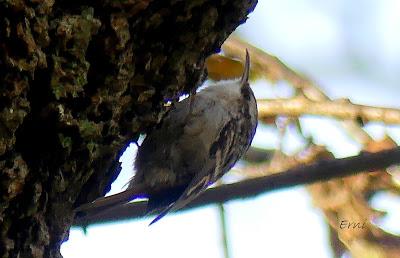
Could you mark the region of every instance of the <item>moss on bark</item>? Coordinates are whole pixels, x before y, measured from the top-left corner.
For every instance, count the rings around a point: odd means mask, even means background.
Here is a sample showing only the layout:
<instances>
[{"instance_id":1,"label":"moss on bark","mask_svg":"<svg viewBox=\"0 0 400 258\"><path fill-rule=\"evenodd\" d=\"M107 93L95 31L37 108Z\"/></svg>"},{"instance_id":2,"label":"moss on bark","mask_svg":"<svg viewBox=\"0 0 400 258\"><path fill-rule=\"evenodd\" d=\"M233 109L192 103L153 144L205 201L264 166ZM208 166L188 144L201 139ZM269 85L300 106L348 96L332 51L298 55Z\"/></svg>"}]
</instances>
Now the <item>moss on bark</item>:
<instances>
[{"instance_id":1,"label":"moss on bark","mask_svg":"<svg viewBox=\"0 0 400 258\"><path fill-rule=\"evenodd\" d=\"M139 135L156 124L163 115L165 101L174 99L196 87L203 77L204 58L217 50L229 34L246 19L247 14L254 8L256 1L214 1L208 0L186 1L153 1L149 0L105 1L0 0L0 216L0 257L60 257L59 246L68 236L68 231L73 219L72 209L74 204L90 201L106 192L119 172L119 156L130 141L135 141Z\"/></svg>"}]
</instances>

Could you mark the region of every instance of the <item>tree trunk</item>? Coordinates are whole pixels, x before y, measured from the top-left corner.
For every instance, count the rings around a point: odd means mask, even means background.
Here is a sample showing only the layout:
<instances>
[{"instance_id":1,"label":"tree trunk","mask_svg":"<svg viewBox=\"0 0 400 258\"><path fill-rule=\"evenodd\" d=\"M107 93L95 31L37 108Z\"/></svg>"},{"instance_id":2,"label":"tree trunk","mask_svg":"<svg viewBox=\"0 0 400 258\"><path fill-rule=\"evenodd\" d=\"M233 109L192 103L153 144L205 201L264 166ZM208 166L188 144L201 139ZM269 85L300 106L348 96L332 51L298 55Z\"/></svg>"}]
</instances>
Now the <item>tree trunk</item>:
<instances>
[{"instance_id":1,"label":"tree trunk","mask_svg":"<svg viewBox=\"0 0 400 258\"><path fill-rule=\"evenodd\" d=\"M163 102L173 100L195 88L203 78L204 57L218 50L225 38L241 23L256 5L256 0L213 1L209 0L187 1L172 0L168 1L134 0L120 1L108 0L100 1L6 0L0 2L0 210L0 257L60 257L60 244L67 239L70 226L73 220L72 208L78 204L92 200L104 194L118 174L120 169L118 158L130 141L135 141L139 135L158 122L163 113Z\"/></svg>"}]
</instances>

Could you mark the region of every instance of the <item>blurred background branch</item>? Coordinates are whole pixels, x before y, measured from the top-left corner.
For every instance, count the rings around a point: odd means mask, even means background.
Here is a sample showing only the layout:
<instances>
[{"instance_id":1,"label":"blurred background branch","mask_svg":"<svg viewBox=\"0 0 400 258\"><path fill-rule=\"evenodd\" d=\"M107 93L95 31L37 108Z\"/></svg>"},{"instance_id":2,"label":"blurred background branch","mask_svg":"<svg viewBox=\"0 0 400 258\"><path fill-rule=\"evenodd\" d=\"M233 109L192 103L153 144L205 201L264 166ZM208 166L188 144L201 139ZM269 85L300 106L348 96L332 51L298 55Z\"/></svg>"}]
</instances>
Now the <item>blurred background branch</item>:
<instances>
[{"instance_id":1,"label":"blurred background branch","mask_svg":"<svg viewBox=\"0 0 400 258\"><path fill-rule=\"evenodd\" d=\"M334 178L348 176L360 173L366 173L380 169L383 169L391 165L400 163L400 148L393 148L395 149L381 151L376 153L363 153L357 156L347 158L330 160L321 160L315 163L308 165L300 166L284 172L271 175L244 180L237 183L222 185L209 189L195 200L181 210L189 209L213 203L221 203L240 198L245 198L262 193L296 185L305 184L309 184ZM146 201L133 202L126 205L117 207L98 214L85 216L85 217L76 219L74 225L84 226L90 224L107 222L124 219L138 218L144 216L146 208Z\"/></svg>"},{"instance_id":2,"label":"blurred background branch","mask_svg":"<svg viewBox=\"0 0 400 258\"><path fill-rule=\"evenodd\" d=\"M371 121L380 122L387 124L400 124L400 109L377 107L353 104L348 100L322 101L312 101L302 96L301 96L290 99L262 99L258 100L259 119L261 120L282 115L298 117L304 115L315 115L332 117L337 119L346 120L361 121L363 124Z\"/></svg>"}]
</instances>

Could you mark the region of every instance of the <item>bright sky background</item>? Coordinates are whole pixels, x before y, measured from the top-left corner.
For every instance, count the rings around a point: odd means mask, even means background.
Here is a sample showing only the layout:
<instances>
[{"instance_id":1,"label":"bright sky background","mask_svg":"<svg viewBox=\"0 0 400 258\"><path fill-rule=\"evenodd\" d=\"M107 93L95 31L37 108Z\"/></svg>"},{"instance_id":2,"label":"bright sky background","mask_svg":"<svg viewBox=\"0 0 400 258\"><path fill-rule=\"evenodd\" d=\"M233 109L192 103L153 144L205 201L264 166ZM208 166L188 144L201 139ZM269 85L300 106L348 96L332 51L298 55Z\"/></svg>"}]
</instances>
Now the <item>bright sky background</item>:
<instances>
[{"instance_id":1,"label":"bright sky background","mask_svg":"<svg viewBox=\"0 0 400 258\"><path fill-rule=\"evenodd\" d=\"M357 103L384 106L400 107L399 98L400 32L400 1L392 0L376 1L372 0L334 1L302 0L261 0L247 22L238 29L239 35L253 44L277 56L292 68L306 74L320 83L327 94L334 98L348 98ZM261 195L256 198L230 202L225 205L232 258L283 257L301 257L320 258L331 257L326 226L318 209L314 208L305 189L300 187ZM65 258L95 257L99 258L150 257L200 257L223 258L223 253L217 206L209 206L167 216L149 228L150 218L89 227L86 236L80 228L71 229L69 241L62 245L62 253ZM306 132L313 135L317 142L326 145L339 157L357 154L358 147L344 134L338 123L332 120L307 117L302 120ZM400 235L400 199L393 196L375 197L372 203L377 208L391 207L395 211L381 222L384 227ZM112 187L112 193L118 193L131 176L131 166L136 148L133 144L123 156L123 171ZM274 87L265 82L256 82L253 87L257 96L268 97L283 97L289 87L282 82ZM254 144L260 146L275 147L279 144L275 130L260 125ZM400 127L384 127L378 123L366 126L373 136L379 138L386 132L400 144ZM290 133L284 140L284 150L289 153L297 150L302 144Z\"/></svg>"}]
</instances>

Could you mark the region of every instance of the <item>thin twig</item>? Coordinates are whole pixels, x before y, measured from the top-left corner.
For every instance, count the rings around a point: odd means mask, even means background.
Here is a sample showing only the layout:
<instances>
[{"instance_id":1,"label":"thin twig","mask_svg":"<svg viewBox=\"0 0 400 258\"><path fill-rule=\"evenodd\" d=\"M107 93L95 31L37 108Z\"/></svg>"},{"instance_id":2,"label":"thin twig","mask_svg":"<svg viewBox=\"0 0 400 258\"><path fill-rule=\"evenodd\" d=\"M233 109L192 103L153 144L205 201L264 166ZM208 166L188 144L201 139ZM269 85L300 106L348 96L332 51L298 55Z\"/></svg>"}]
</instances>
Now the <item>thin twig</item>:
<instances>
[{"instance_id":1,"label":"thin twig","mask_svg":"<svg viewBox=\"0 0 400 258\"><path fill-rule=\"evenodd\" d=\"M226 202L230 200L249 197L275 190L289 187L297 185L307 184L353 175L359 173L366 173L388 167L388 166L400 163L400 147L382 151L375 153L363 153L357 156L340 159L327 160L323 160L307 165L288 170L284 172L263 177L250 179L236 183L223 185L215 188L210 188L187 206L182 209L183 210L214 203ZM125 219L130 219L142 217L146 209L146 201L130 203L126 205L117 207L101 214L82 218L77 218L74 223L75 226L84 226L89 224L109 222Z\"/></svg>"},{"instance_id":2,"label":"thin twig","mask_svg":"<svg viewBox=\"0 0 400 258\"><path fill-rule=\"evenodd\" d=\"M221 232L221 244L223 248L224 254L224 258L230 258L229 240L228 237L228 225L226 219L226 214L225 210L224 203L218 203L217 205L218 209L219 219L220 225L219 225ZM217 186L223 185L222 184L222 180L218 180L215 184Z\"/></svg>"},{"instance_id":3,"label":"thin twig","mask_svg":"<svg viewBox=\"0 0 400 258\"><path fill-rule=\"evenodd\" d=\"M277 116L278 115L286 115L296 117L307 114L312 115L316 115L327 116L345 120L358 120L360 119L365 122L372 121L377 121L389 124L400 124L400 110L392 108L374 107L354 104L347 100L331 101L312 101L304 97L296 97L291 99L281 99L257 100L259 115L260 119Z\"/></svg>"},{"instance_id":4,"label":"thin twig","mask_svg":"<svg viewBox=\"0 0 400 258\"><path fill-rule=\"evenodd\" d=\"M221 231L221 239L224 252L224 258L231 258L229 246L228 232L228 227L226 219L225 212L224 204L222 203L218 203L218 207L220 220L221 226L220 225Z\"/></svg>"}]
</instances>

